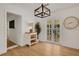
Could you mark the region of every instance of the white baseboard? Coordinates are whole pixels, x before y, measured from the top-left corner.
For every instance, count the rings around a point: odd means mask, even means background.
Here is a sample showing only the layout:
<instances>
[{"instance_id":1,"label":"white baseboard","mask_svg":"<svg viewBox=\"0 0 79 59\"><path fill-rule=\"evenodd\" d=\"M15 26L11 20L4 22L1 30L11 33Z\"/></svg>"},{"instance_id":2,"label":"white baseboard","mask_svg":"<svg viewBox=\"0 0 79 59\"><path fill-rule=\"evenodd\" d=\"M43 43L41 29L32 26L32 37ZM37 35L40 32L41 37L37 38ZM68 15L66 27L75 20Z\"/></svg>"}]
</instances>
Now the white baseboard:
<instances>
[{"instance_id":1,"label":"white baseboard","mask_svg":"<svg viewBox=\"0 0 79 59\"><path fill-rule=\"evenodd\" d=\"M0 55L1 55L7 52L7 50L2 50L4 51L0 51Z\"/></svg>"},{"instance_id":2,"label":"white baseboard","mask_svg":"<svg viewBox=\"0 0 79 59\"><path fill-rule=\"evenodd\" d=\"M60 43L61 42L56 42L44 41L39 41L41 42L53 44L66 47L79 50L79 48L74 48Z\"/></svg>"},{"instance_id":3,"label":"white baseboard","mask_svg":"<svg viewBox=\"0 0 79 59\"><path fill-rule=\"evenodd\" d=\"M56 42L45 40L47 41L39 41L42 42L48 43L57 44Z\"/></svg>"},{"instance_id":4,"label":"white baseboard","mask_svg":"<svg viewBox=\"0 0 79 59\"><path fill-rule=\"evenodd\" d=\"M7 50L8 50L18 47L18 45L14 45L12 46L7 48Z\"/></svg>"}]
</instances>

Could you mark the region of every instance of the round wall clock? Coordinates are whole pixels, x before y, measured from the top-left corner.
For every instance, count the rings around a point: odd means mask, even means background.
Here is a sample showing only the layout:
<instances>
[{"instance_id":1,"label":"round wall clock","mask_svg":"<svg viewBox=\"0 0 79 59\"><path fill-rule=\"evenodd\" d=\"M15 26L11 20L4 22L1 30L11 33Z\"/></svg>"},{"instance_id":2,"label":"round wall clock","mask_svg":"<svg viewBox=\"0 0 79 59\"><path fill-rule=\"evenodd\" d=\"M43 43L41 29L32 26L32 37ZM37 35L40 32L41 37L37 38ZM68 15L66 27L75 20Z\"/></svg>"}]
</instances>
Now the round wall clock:
<instances>
[{"instance_id":1,"label":"round wall clock","mask_svg":"<svg viewBox=\"0 0 79 59\"><path fill-rule=\"evenodd\" d=\"M78 27L79 23L79 19L77 17L71 16L66 18L65 17L64 23L64 27L67 29L76 29L74 28Z\"/></svg>"}]
</instances>

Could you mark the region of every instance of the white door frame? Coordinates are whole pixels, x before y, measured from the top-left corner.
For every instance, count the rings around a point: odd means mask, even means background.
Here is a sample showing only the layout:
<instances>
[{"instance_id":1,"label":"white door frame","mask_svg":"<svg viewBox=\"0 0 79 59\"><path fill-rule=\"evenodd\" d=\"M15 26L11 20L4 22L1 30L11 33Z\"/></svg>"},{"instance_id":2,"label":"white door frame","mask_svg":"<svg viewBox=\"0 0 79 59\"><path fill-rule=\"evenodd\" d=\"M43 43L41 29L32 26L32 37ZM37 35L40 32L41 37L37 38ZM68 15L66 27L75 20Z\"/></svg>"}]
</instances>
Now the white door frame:
<instances>
[{"instance_id":1,"label":"white door frame","mask_svg":"<svg viewBox=\"0 0 79 59\"><path fill-rule=\"evenodd\" d=\"M7 13L11 13L17 15L19 15L12 12L6 11L5 13L6 25L6 46L7 50L8 50L18 47L18 45L17 44L7 48L7 44L8 32L8 24L7 20L8 22L7 17Z\"/></svg>"}]
</instances>

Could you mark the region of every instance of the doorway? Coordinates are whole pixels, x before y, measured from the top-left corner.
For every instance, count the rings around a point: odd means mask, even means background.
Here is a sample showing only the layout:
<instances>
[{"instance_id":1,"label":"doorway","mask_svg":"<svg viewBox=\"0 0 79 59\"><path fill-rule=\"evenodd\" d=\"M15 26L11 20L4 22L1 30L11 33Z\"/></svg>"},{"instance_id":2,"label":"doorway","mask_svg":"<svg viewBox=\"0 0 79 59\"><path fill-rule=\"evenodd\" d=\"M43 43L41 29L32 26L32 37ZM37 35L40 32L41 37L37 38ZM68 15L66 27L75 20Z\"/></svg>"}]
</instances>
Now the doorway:
<instances>
[{"instance_id":1,"label":"doorway","mask_svg":"<svg viewBox=\"0 0 79 59\"><path fill-rule=\"evenodd\" d=\"M20 25L21 23L20 22L21 18L22 17L13 13L7 12L7 50L14 48L18 46L18 40L19 38L18 37L20 29L19 23Z\"/></svg>"}]
</instances>

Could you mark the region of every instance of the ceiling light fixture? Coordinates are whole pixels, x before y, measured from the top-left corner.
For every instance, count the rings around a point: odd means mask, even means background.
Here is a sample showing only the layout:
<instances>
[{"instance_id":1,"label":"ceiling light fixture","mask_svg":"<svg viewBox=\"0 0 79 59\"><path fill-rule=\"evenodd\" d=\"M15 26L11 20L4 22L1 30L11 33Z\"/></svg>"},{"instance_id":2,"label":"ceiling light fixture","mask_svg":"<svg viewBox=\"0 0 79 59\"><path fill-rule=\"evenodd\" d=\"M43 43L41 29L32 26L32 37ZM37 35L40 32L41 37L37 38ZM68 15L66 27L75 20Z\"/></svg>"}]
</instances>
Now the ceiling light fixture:
<instances>
[{"instance_id":1,"label":"ceiling light fixture","mask_svg":"<svg viewBox=\"0 0 79 59\"><path fill-rule=\"evenodd\" d=\"M47 5L41 4L41 6L34 10L34 16L41 17L39 18L44 18L50 16L50 9L49 9L46 7L48 4Z\"/></svg>"}]
</instances>

